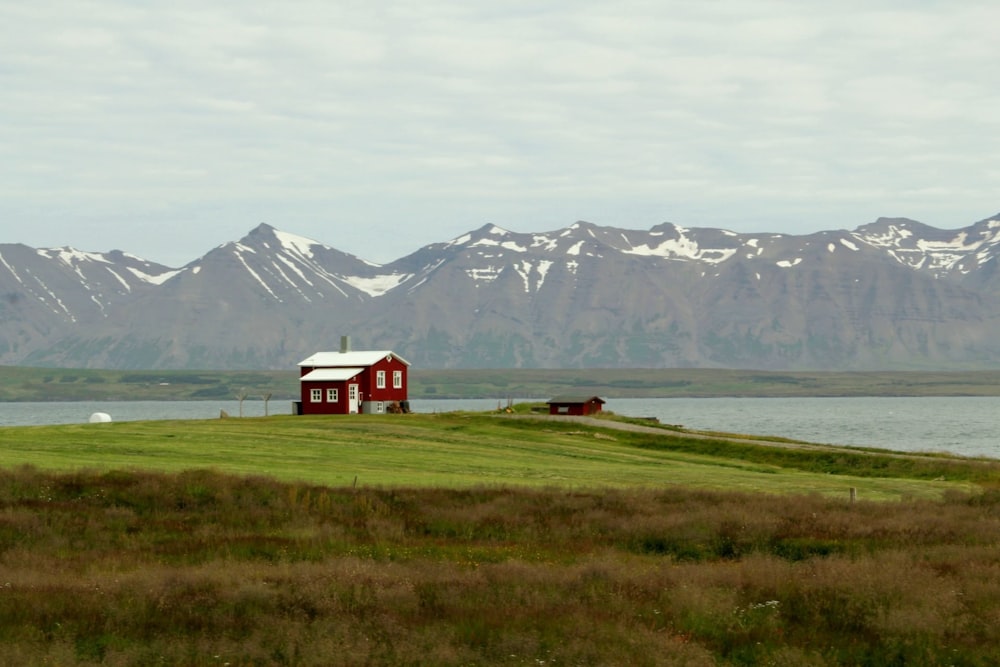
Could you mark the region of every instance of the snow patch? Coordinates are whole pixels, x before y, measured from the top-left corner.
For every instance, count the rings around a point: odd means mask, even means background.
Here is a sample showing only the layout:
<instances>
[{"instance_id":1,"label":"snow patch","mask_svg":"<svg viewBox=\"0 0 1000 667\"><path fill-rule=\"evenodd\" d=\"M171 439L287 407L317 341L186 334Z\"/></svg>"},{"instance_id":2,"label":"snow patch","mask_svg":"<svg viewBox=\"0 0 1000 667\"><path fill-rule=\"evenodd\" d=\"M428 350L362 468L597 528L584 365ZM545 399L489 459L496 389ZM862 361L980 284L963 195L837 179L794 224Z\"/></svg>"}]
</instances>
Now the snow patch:
<instances>
[{"instance_id":1,"label":"snow patch","mask_svg":"<svg viewBox=\"0 0 1000 667\"><path fill-rule=\"evenodd\" d=\"M519 252L527 252L528 248L517 245L517 243L512 241L507 241L500 244L500 247L510 250L513 250Z\"/></svg>"},{"instance_id":2,"label":"snow patch","mask_svg":"<svg viewBox=\"0 0 1000 667\"><path fill-rule=\"evenodd\" d=\"M843 238L839 239L839 241L843 246L853 251L858 251L859 247L855 244L848 240Z\"/></svg>"},{"instance_id":3,"label":"snow patch","mask_svg":"<svg viewBox=\"0 0 1000 667\"><path fill-rule=\"evenodd\" d=\"M38 249L36 252L40 255L48 258L60 260L70 266L75 266L81 262L91 261L105 263L111 263L102 254L81 251L68 247L53 249Z\"/></svg>"},{"instance_id":4,"label":"snow patch","mask_svg":"<svg viewBox=\"0 0 1000 667\"><path fill-rule=\"evenodd\" d=\"M894 225L890 225L885 233L861 238L870 244L881 247L899 247L901 241L913 236L913 232L908 229Z\"/></svg>"},{"instance_id":5,"label":"snow patch","mask_svg":"<svg viewBox=\"0 0 1000 667\"><path fill-rule=\"evenodd\" d=\"M564 254L572 256L579 256L582 247L585 241L579 241L567 250Z\"/></svg>"},{"instance_id":6,"label":"snow patch","mask_svg":"<svg viewBox=\"0 0 1000 667\"><path fill-rule=\"evenodd\" d=\"M522 261L520 265L516 263L512 265L514 269L522 279L524 286L524 292L530 294L531 292L530 276L532 267L531 263L527 261Z\"/></svg>"},{"instance_id":7,"label":"snow patch","mask_svg":"<svg viewBox=\"0 0 1000 667\"><path fill-rule=\"evenodd\" d=\"M59 313L60 310L67 315L72 322L76 322L76 318L57 295L39 278L36 276L32 276L36 282L40 285L47 295L58 305L59 309L53 308L53 312ZM46 301L43 296L41 300L44 302Z\"/></svg>"},{"instance_id":8,"label":"snow patch","mask_svg":"<svg viewBox=\"0 0 1000 667\"><path fill-rule=\"evenodd\" d=\"M276 255L277 259L287 266L286 267L293 271L307 284L313 288L314 285L307 277L293 262L283 255ZM284 272L277 266L275 267L285 276ZM293 282L290 279L289 282Z\"/></svg>"},{"instance_id":9,"label":"snow patch","mask_svg":"<svg viewBox=\"0 0 1000 667\"><path fill-rule=\"evenodd\" d=\"M395 288L413 276L413 274L399 274L395 273L376 276L370 278L354 277L347 277L343 278L344 282L364 292L373 297L381 296Z\"/></svg>"},{"instance_id":10,"label":"snow patch","mask_svg":"<svg viewBox=\"0 0 1000 667\"><path fill-rule=\"evenodd\" d=\"M131 292L131 288L128 282L124 279L115 271L109 268L108 271L115 279L117 279L127 292Z\"/></svg>"},{"instance_id":11,"label":"snow patch","mask_svg":"<svg viewBox=\"0 0 1000 667\"><path fill-rule=\"evenodd\" d=\"M551 267L553 266L554 262L547 260L540 260L537 270L539 275L539 279L536 287L536 291L540 290Z\"/></svg>"},{"instance_id":12,"label":"snow patch","mask_svg":"<svg viewBox=\"0 0 1000 667\"><path fill-rule=\"evenodd\" d=\"M490 282L496 279L503 271L505 267L498 267L490 266L483 269L466 269L465 272L469 277L476 281Z\"/></svg>"},{"instance_id":13,"label":"snow patch","mask_svg":"<svg viewBox=\"0 0 1000 667\"><path fill-rule=\"evenodd\" d=\"M3 258L2 254L0 254L0 262L8 269L18 282L23 285L23 281L17 273L9 263Z\"/></svg>"},{"instance_id":14,"label":"snow patch","mask_svg":"<svg viewBox=\"0 0 1000 667\"><path fill-rule=\"evenodd\" d=\"M249 266L240 253L236 252L236 256L245 268L265 289L273 297L280 302L280 299L257 273Z\"/></svg>"},{"instance_id":15,"label":"snow patch","mask_svg":"<svg viewBox=\"0 0 1000 667\"><path fill-rule=\"evenodd\" d=\"M132 267L126 267L131 273L144 282L155 285L161 285L168 280L176 275L183 272L184 269L170 270L158 275L149 274ZM202 266L198 265L192 269L192 273L196 274L200 272Z\"/></svg>"},{"instance_id":16,"label":"snow patch","mask_svg":"<svg viewBox=\"0 0 1000 667\"><path fill-rule=\"evenodd\" d=\"M534 248L543 247L543 250L548 251L554 251L557 247L557 240L543 235L533 235L531 247Z\"/></svg>"},{"instance_id":17,"label":"snow patch","mask_svg":"<svg viewBox=\"0 0 1000 667\"><path fill-rule=\"evenodd\" d=\"M663 241L657 245L645 244L624 251L625 253L642 256L661 257L668 259L690 259L712 264L719 264L729 259L739 251L735 248L723 249L703 249L692 239L688 238L685 234L688 230L677 226L678 238Z\"/></svg>"},{"instance_id":18,"label":"snow patch","mask_svg":"<svg viewBox=\"0 0 1000 667\"><path fill-rule=\"evenodd\" d=\"M800 257L793 260L780 260L776 262L776 266L783 268L790 268L796 266L802 262L802 258Z\"/></svg>"},{"instance_id":19,"label":"snow patch","mask_svg":"<svg viewBox=\"0 0 1000 667\"><path fill-rule=\"evenodd\" d=\"M280 275L280 277L301 295L306 302L311 302L309 296L305 294L296 282L283 270L279 264L273 262L272 267L273 271ZM288 260L280 255L275 256L283 261L288 262ZM296 268L290 264L289 264L290 268ZM305 281L311 286L308 280Z\"/></svg>"},{"instance_id":20,"label":"snow patch","mask_svg":"<svg viewBox=\"0 0 1000 667\"><path fill-rule=\"evenodd\" d=\"M313 247L318 246L323 247L323 245L311 239L282 231L274 230L273 232L283 249L297 255L310 259L314 259Z\"/></svg>"}]
</instances>

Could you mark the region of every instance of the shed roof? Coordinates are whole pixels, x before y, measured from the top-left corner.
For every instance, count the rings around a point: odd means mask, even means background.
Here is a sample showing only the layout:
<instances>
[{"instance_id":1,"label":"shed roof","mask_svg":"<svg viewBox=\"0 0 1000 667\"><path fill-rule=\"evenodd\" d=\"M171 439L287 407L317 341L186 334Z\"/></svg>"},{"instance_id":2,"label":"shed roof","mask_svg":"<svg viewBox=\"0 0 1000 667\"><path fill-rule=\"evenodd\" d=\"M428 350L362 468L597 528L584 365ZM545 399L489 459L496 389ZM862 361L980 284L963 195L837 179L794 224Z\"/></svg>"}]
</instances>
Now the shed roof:
<instances>
[{"instance_id":1,"label":"shed roof","mask_svg":"<svg viewBox=\"0 0 1000 667\"><path fill-rule=\"evenodd\" d=\"M363 367L346 367L342 368L319 368L308 373L300 378L300 381L346 381L363 371Z\"/></svg>"},{"instance_id":2,"label":"shed roof","mask_svg":"<svg viewBox=\"0 0 1000 667\"><path fill-rule=\"evenodd\" d=\"M299 363L298 366L337 368L342 367L365 367L373 365L382 359L391 356L408 366L409 362L390 350L376 350L372 351L351 351L345 352L333 351L317 352Z\"/></svg>"},{"instance_id":3,"label":"shed roof","mask_svg":"<svg viewBox=\"0 0 1000 667\"><path fill-rule=\"evenodd\" d=\"M603 404L607 402L597 396L577 395L565 395L558 395L545 402L548 404L581 404L595 401Z\"/></svg>"}]
</instances>

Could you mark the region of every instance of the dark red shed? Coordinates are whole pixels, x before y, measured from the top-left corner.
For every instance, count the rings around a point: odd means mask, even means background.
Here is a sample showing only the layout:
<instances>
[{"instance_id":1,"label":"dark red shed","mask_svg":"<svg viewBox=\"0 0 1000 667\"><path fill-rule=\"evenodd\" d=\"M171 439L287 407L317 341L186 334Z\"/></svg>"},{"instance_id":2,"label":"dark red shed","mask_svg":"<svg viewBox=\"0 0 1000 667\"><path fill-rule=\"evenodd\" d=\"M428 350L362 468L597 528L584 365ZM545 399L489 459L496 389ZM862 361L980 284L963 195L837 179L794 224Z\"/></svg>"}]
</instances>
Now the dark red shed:
<instances>
[{"instance_id":1,"label":"dark red shed","mask_svg":"<svg viewBox=\"0 0 1000 667\"><path fill-rule=\"evenodd\" d=\"M549 415L565 415L584 416L597 413L602 411L602 407L605 401L599 397L595 396L567 395L561 395L553 398L547 401L550 411Z\"/></svg>"}]
</instances>

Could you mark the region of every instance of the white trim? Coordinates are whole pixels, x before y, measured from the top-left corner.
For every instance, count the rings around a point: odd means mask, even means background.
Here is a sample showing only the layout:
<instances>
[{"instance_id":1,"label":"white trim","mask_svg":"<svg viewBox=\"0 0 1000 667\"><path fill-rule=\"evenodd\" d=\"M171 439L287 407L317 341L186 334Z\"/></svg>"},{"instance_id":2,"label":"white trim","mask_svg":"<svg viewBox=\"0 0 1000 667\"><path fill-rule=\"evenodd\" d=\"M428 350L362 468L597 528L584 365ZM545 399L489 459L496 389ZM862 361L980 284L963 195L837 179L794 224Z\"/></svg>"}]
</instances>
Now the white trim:
<instances>
[{"instance_id":1,"label":"white trim","mask_svg":"<svg viewBox=\"0 0 1000 667\"><path fill-rule=\"evenodd\" d=\"M327 402L331 403L335 403L339 402L339 388L327 388Z\"/></svg>"},{"instance_id":2,"label":"white trim","mask_svg":"<svg viewBox=\"0 0 1000 667\"><path fill-rule=\"evenodd\" d=\"M393 370L393 389L401 389L403 386L403 372L400 370Z\"/></svg>"}]
</instances>

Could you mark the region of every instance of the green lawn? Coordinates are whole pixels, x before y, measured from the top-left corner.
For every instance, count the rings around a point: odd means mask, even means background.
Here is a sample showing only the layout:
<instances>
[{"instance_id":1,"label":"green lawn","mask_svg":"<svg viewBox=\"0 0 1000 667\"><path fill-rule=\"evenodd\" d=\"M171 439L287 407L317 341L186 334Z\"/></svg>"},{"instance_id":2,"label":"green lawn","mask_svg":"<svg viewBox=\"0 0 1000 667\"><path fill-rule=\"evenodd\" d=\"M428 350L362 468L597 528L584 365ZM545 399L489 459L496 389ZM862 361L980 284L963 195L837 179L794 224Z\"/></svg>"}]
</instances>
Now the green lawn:
<instances>
[{"instance_id":1,"label":"green lawn","mask_svg":"<svg viewBox=\"0 0 1000 667\"><path fill-rule=\"evenodd\" d=\"M255 475L334 486L465 487L487 485L575 488L665 488L670 486L779 493L812 493L847 498L852 486L863 500L940 497L948 489L968 491L998 475L990 463L958 461L956 470L949 466L954 459L930 459L930 465L941 465L944 472L929 471L919 475L884 467L900 460L892 455L867 454L832 468L826 459L848 451L832 448L819 453L785 452L749 443L723 449L669 432L653 436L564 423L504 419L484 412L397 416L373 415L306 417L281 416L236 419L130 422L0 428L0 467L27 465L56 470L98 470L125 469L171 471L204 468L243 475Z\"/></svg>"}]
</instances>

